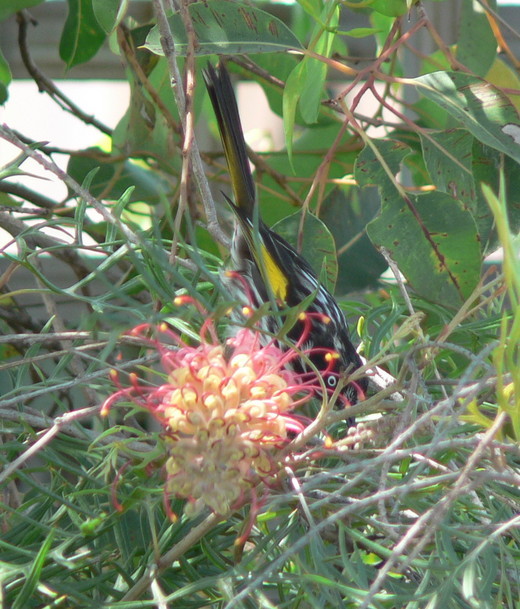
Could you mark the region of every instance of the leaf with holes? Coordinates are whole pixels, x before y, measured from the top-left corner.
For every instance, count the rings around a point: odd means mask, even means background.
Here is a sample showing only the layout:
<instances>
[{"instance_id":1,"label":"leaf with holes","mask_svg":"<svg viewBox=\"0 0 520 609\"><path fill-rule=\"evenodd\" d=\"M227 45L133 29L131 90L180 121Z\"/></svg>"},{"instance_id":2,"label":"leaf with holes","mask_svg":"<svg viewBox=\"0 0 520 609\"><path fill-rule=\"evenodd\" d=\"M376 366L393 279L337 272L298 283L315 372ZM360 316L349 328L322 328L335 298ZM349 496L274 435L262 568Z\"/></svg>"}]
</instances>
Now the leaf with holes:
<instances>
[{"instance_id":1,"label":"leaf with holes","mask_svg":"<svg viewBox=\"0 0 520 609\"><path fill-rule=\"evenodd\" d=\"M196 38L195 53L199 56L214 54L230 55L234 54L278 52L293 49L301 49L302 45L288 27L281 21L267 12L249 6L223 0L189 3L189 10ZM186 54L188 40L185 27L179 14L175 13L169 20L177 54L182 56ZM155 54L164 55L157 26L154 26L148 35L145 47Z\"/></svg>"},{"instance_id":2,"label":"leaf with holes","mask_svg":"<svg viewBox=\"0 0 520 609\"><path fill-rule=\"evenodd\" d=\"M395 180L394 176L399 172L402 161L411 153L411 149L404 143L394 140L387 139L385 140L373 140L361 151L356 160L354 174L355 179L360 187L376 185L384 190L390 189L392 192L395 188Z\"/></svg>"},{"instance_id":3,"label":"leaf with holes","mask_svg":"<svg viewBox=\"0 0 520 609\"><path fill-rule=\"evenodd\" d=\"M467 208L474 212L476 208L476 189L472 169L473 144L474 139L468 131L461 129L453 129L445 131L429 131L428 136L420 134L424 160L433 183L437 189L450 195L462 202Z\"/></svg>"},{"instance_id":4,"label":"leaf with holes","mask_svg":"<svg viewBox=\"0 0 520 609\"><path fill-rule=\"evenodd\" d=\"M388 197L380 215L368 225L367 230L372 242L378 247L385 247L415 291L426 299L446 305L457 306L469 296L479 281L481 265L480 244L476 225L472 215L459 201L441 192L432 192L403 200L396 192L394 197Z\"/></svg>"},{"instance_id":5,"label":"leaf with holes","mask_svg":"<svg viewBox=\"0 0 520 609\"><path fill-rule=\"evenodd\" d=\"M430 300L449 305L457 305L469 296L479 280L481 261L480 241L475 221L471 212L459 201L444 193L436 191L417 196L408 195L399 185L395 176L401 171L402 161L410 154L410 149L402 143L389 140L373 140L358 156L355 169L355 176L360 186L377 185L381 198L381 214L366 226L368 235L375 246L386 248L408 281L419 294ZM433 160L430 166L436 166Z\"/></svg>"},{"instance_id":6,"label":"leaf with holes","mask_svg":"<svg viewBox=\"0 0 520 609\"><path fill-rule=\"evenodd\" d=\"M479 140L483 143L509 155L520 163L520 116L509 99L494 86L482 79L462 73L446 72L436 72L413 79L418 89L423 95L445 109L450 115L461 123Z\"/></svg>"}]
</instances>

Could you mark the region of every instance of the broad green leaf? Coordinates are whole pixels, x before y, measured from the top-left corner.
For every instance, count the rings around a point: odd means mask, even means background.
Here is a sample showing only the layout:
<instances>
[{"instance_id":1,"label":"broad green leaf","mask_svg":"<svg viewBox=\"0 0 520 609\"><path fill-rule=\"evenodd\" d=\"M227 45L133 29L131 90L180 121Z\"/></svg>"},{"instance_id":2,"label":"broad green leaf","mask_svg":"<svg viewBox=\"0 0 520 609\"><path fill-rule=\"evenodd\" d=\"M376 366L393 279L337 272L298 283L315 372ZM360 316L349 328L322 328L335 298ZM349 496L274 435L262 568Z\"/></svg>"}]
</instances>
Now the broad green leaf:
<instances>
[{"instance_id":1,"label":"broad green leaf","mask_svg":"<svg viewBox=\"0 0 520 609\"><path fill-rule=\"evenodd\" d=\"M464 73L444 72L434 72L414 79L420 92L443 108L454 118L459 121L480 141L503 152L520 163L520 117L510 100L495 87L484 80Z\"/></svg>"},{"instance_id":2,"label":"broad green leaf","mask_svg":"<svg viewBox=\"0 0 520 609\"><path fill-rule=\"evenodd\" d=\"M445 129L452 125L448 124L450 118L445 109L441 107L434 102L424 96L420 96L418 100L412 105L412 109L418 116L418 122L421 126L436 129ZM450 67L449 62L445 54L440 49L422 59L419 74L422 75L441 70L449 71ZM450 48L452 54L455 50Z\"/></svg>"},{"instance_id":3,"label":"broad green leaf","mask_svg":"<svg viewBox=\"0 0 520 609\"><path fill-rule=\"evenodd\" d=\"M150 204L157 203L166 190L166 184L157 179L157 174L153 174L131 162L104 162L99 159L84 156L71 156L67 169L68 173L78 182L82 184L92 170L99 168L92 180L90 191L95 196L102 196L106 199L117 200L121 198L128 188L135 187L130 198L130 202L137 201L144 201ZM90 148L93 157L100 150Z\"/></svg>"},{"instance_id":4,"label":"broad green leaf","mask_svg":"<svg viewBox=\"0 0 520 609\"><path fill-rule=\"evenodd\" d=\"M12 77L10 69L8 64L0 49L0 105L5 103L7 99L8 95L7 88L11 81Z\"/></svg>"},{"instance_id":5,"label":"broad green leaf","mask_svg":"<svg viewBox=\"0 0 520 609\"><path fill-rule=\"evenodd\" d=\"M297 108L299 108L302 119L307 124L315 123L318 117L322 98L324 94L324 86L327 73L327 67L325 63L313 57L306 56L295 68L287 79L283 94L283 113L285 141L289 157L292 161L293 139ZM334 6L332 12L329 4L326 4L321 13L319 22L315 25L312 37L313 41L310 49L314 52L325 57L330 56L336 37L336 30L339 19L338 7Z\"/></svg>"},{"instance_id":6,"label":"broad green leaf","mask_svg":"<svg viewBox=\"0 0 520 609\"><path fill-rule=\"evenodd\" d=\"M450 70L450 63L448 58L443 50L437 50L422 59L419 74L422 75L441 70L448 71ZM453 54L457 47L452 46L448 48Z\"/></svg>"},{"instance_id":7,"label":"broad green leaf","mask_svg":"<svg viewBox=\"0 0 520 609\"><path fill-rule=\"evenodd\" d=\"M492 30L486 13L480 4L474 0L463 0L459 26L459 35L457 39L456 58L478 76L484 76L493 63L497 50L497 41ZM496 10L496 2L489 0L489 9Z\"/></svg>"},{"instance_id":8,"label":"broad green leaf","mask_svg":"<svg viewBox=\"0 0 520 609\"><path fill-rule=\"evenodd\" d=\"M355 28L346 31L342 31L341 34L342 35L354 38L363 38L367 37L372 36L377 33L381 32L382 30L375 28L358 27L360 28Z\"/></svg>"},{"instance_id":9,"label":"broad green leaf","mask_svg":"<svg viewBox=\"0 0 520 609\"><path fill-rule=\"evenodd\" d=\"M310 181L323 161L325 155L334 141L337 137L337 124L323 126L319 124L305 129L302 134L294 143L294 153L291 163L285 150L264 155L265 160L278 176L282 176L282 182L276 181L269 172L261 172L261 186L258 192L261 200L262 217L270 225L294 212L294 205L303 201L308 193ZM339 179L352 172L357 152L349 149L338 148L328 168L328 179ZM333 189L335 185L331 182L326 182L319 196L326 197ZM292 177L290 181L285 180L283 176ZM311 202L311 213L315 210ZM292 192L296 197L296 201L292 197Z\"/></svg>"},{"instance_id":10,"label":"broad green leaf","mask_svg":"<svg viewBox=\"0 0 520 609\"><path fill-rule=\"evenodd\" d=\"M481 265L481 255L477 229L472 214L464 208L460 202L441 192L432 192L424 195L408 197L405 202L396 192L394 197L387 196L381 215L369 224L367 228L370 238L377 247L384 246L396 262L400 270L417 293L427 299L445 305L457 306L469 296L479 281Z\"/></svg>"},{"instance_id":11,"label":"broad green leaf","mask_svg":"<svg viewBox=\"0 0 520 609\"><path fill-rule=\"evenodd\" d=\"M427 137L420 133L424 160L433 183L437 189L450 195L459 200L471 211L475 211L476 201L476 192L475 183L472 172L472 152L474 139L468 131L460 129L428 133Z\"/></svg>"},{"instance_id":12,"label":"broad green leaf","mask_svg":"<svg viewBox=\"0 0 520 609\"><path fill-rule=\"evenodd\" d=\"M384 190L388 189L393 190L394 180L394 176L400 169L401 163L411 151L409 147L401 142L394 140L372 140L373 148L367 145L358 156L356 162L354 176L357 182L360 187L377 185ZM377 155L374 151L375 147L377 150Z\"/></svg>"},{"instance_id":13,"label":"broad green leaf","mask_svg":"<svg viewBox=\"0 0 520 609\"><path fill-rule=\"evenodd\" d=\"M92 0L93 11L97 21L106 33L109 34L115 29L125 15L128 6L129 0Z\"/></svg>"},{"instance_id":14,"label":"broad green leaf","mask_svg":"<svg viewBox=\"0 0 520 609\"><path fill-rule=\"evenodd\" d=\"M327 73L327 66L323 62L312 57L305 57L302 62L302 69L298 71L303 77L303 82L300 82L300 88L298 92L298 104L302 118L306 124L311 124L316 122L318 117L322 98L324 97L324 86Z\"/></svg>"},{"instance_id":15,"label":"broad green leaf","mask_svg":"<svg viewBox=\"0 0 520 609\"><path fill-rule=\"evenodd\" d=\"M138 76L134 75L133 68L129 68L127 72L131 91L128 108L112 133L113 151L119 151L128 156L142 156L148 154L156 159L157 163L169 173L176 173L174 166L178 166L180 160L176 152L172 128L165 117L164 112L157 109L154 101ZM164 59L152 54L145 49L140 48L144 43L151 26L139 26L124 33L127 43L132 48L139 67L170 112L174 121L178 121L178 114L171 91L171 84ZM163 89L167 86L167 92Z\"/></svg>"},{"instance_id":16,"label":"broad green leaf","mask_svg":"<svg viewBox=\"0 0 520 609\"><path fill-rule=\"evenodd\" d=\"M370 4L370 8L377 12L389 17L399 17L403 15L409 11L409 8L407 4L407 0L374 0Z\"/></svg>"},{"instance_id":17,"label":"broad green leaf","mask_svg":"<svg viewBox=\"0 0 520 609\"><path fill-rule=\"evenodd\" d=\"M313 21L318 20L323 7L323 4L321 0L298 0L298 4L303 8L307 15L311 17Z\"/></svg>"},{"instance_id":18,"label":"broad green leaf","mask_svg":"<svg viewBox=\"0 0 520 609\"><path fill-rule=\"evenodd\" d=\"M302 61L304 66L300 73L303 77L299 100L299 108L303 119L308 125L317 122L327 71L327 64L313 57L306 56ZM326 4L322 12L320 20L316 25L312 37L313 42L310 50L325 57L329 56L335 39L339 18L338 6L334 6L331 13L330 4ZM321 25L323 21L326 25L326 29Z\"/></svg>"},{"instance_id":19,"label":"broad green leaf","mask_svg":"<svg viewBox=\"0 0 520 609\"><path fill-rule=\"evenodd\" d=\"M283 95L283 121L286 147L289 160L292 160L293 140L296 111L301 90L300 80L305 65L301 61L292 72L288 78L285 85Z\"/></svg>"},{"instance_id":20,"label":"broad green leaf","mask_svg":"<svg viewBox=\"0 0 520 609\"><path fill-rule=\"evenodd\" d=\"M450 118L446 111L438 105L425 97L421 97L418 101L411 105L411 109L417 114L418 118L417 122L419 126L436 129L445 129L449 127Z\"/></svg>"},{"instance_id":21,"label":"broad green leaf","mask_svg":"<svg viewBox=\"0 0 520 609\"><path fill-rule=\"evenodd\" d=\"M461 202L441 192L433 192L418 196L404 195L397 189L394 176L401 169L401 162L411 150L401 143L387 140L373 140L371 146L366 146L359 156L355 167L355 177L360 185L375 185L379 187L382 201L381 214L367 226L368 235L376 247L385 246L409 282L419 294L430 300L444 304L458 305L469 295L479 280L481 258L478 232L472 215Z\"/></svg>"},{"instance_id":22,"label":"broad green leaf","mask_svg":"<svg viewBox=\"0 0 520 609\"><path fill-rule=\"evenodd\" d=\"M125 114L114 130L113 137L114 147L124 153L141 157L147 154L151 155L162 169L171 174L177 175L180 170L181 158L178 152L178 137L172 126L172 121L178 124L179 118L175 101L171 93L171 83L166 62L164 58L153 55L146 51L145 56L137 55L138 60L143 70L147 70L148 80L162 102L160 110L156 105L156 101L143 86L138 78L130 78L131 89L130 104ZM194 109L195 115L199 116L206 97L204 87L197 87L194 98ZM148 60L151 56L155 64L151 72ZM165 108L170 112L171 121L167 120L164 113Z\"/></svg>"},{"instance_id":23,"label":"broad green leaf","mask_svg":"<svg viewBox=\"0 0 520 609\"><path fill-rule=\"evenodd\" d=\"M333 292L336 282L338 269L334 239L324 223L313 214L306 214L302 223L302 214L298 212L275 224L272 228L298 250L298 237L302 228L301 254L307 260L322 283L329 291Z\"/></svg>"},{"instance_id":24,"label":"broad green leaf","mask_svg":"<svg viewBox=\"0 0 520 609\"><path fill-rule=\"evenodd\" d=\"M381 48L383 47L388 36L396 20L388 16L386 16L379 12L371 11L369 15L370 24L377 30L375 37L378 47Z\"/></svg>"},{"instance_id":25,"label":"broad green leaf","mask_svg":"<svg viewBox=\"0 0 520 609\"><path fill-rule=\"evenodd\" d=\"M288 77L299 61L295 55L284 53L277 53L267 54L255 54L251 58L255 63L263 68L268 73L282 82L286 82ZM283 88L272 83L262 80L260 83L266 95L271 110L281 117L283 114Z\"/></svg>"},{"instance_id":26,"label":"broad green leaf","mask_svg":"<svg viewBox=\"0 0 520 609\"><path fill-rule=\"evenodd\" d=\"M151 53L144 47L147 37L153 26L150 23L142 26L138 26L132 29L124 30L121 32L125 37L127 42L131 47L137 61L142 71L147 77L152 73L154 69L161 60L161 58ZM133 85L135 79L131 75L129 78L130 84ZM170 98L171 96L171 83L170 85Z\"/></svg>"},{"instance_id":27,"label":"broad green leaf","mask_svg":"<svg viewBox=\"0 0 520 609\"><path fill-rule=\"evenodd\" d=\"M61 37L59 50L61 59L66 63L69 69L74 66L90 60L98 51L102 45L105 39L105 33L99 24L94 14L91 0L68 0L68 5L69 9L67 17Z\"/></svg>"},{"instance_id":28,"label":"broad green leaf","mask_svg":"<svg viewBox=\"0 0 520 609\"><path fill-rule=\"evenodd\" d=\"M516 71L514 71L502 58L497 57L485 77L486 80L496 86L520 91L520 79ZM520 112L520 94L515 94L508 92L506 92L507 97L511 100L517 111Z\"/></svg>"},{"instance_id":29,"label":"broad green leaf","mask_svg":"<svg viewBox=\"0 0 520 609\"><path fill-rule=\"evenodd\" d=\"M33 7L44 2L46 0L3 0L0 3L0 22L6 19L17 12L28 8Z\"/></svg>"},{"instance_id":30,"label":"broad green leaf","mask_svg":"<svg viewBox=\"0 0 520 609\"><path fill-rule=\"evenodd\" d=\"M223 0L208 0L208 2L198 2L188 5L197 41L195 52L198 55L260 53L286 51L292 49L302 49L301 44L287 26L281 21L267 12L249 6ZM186 55L187 47L187 35L180 15L176 12L169 20L178 55ZM159 31L156 25L148 35L145 46L155 54L163 55Z\"/></svg>"},{"instance_id":31,"label":"broad green leaf","mask_svg":"<svg viewBox=\"0 0 520 609\"><path fill-rule=\"evenodd\" d=\"M520 172L515 161L494 149L484 145L476 140L473 147L473 171L475 182L479 186L476 190L477 203L475 217L482 242L483 253L493 252L499 245L494 218L480 186L482 184L487 184L496 195L504 188L503 196L507 204L509 225L513 234L517 234L520 230Z\"/></svg>"},{"instance_id":32,"label":"broad green leaf","mask_svg":"<svg viewBox=\"0 0 520 609\"><path fill-rule=\"evenodd\" d=\"M345 294L352 291L365 289L370 286L375 286L382 272L388 267L384 258L376 249L366 233L366 224L374 219L380 210L380 200L376 188L368 188L360 189L352 186L341 188L335 188L323 202L321 206L320 218L326 225L334 237L339 267L336 288L336 294Z\"/></svg>"},{"instance_id":33,"label":"broad green leaf","mask_svg":"<svg viewBox=\"0 0 520 609\"><path fill-rule=\"evenodd\" d=\"M297 107L299 108L303 121L307 124L315 123L318 117L327 71L327 67L325 63L313 57L306 56L293 70L287 79L283 94L283 113L285 140L289 158L292 159L292 150ZM315 25L312 37L314 41L311 50L324 56L329 56L334 43L339 14L336 7L331 14L329 5L326 5L322 11L319 23ZM327 23L327 30L321 25L322 21Z\"/></svg>"}]
</instances>

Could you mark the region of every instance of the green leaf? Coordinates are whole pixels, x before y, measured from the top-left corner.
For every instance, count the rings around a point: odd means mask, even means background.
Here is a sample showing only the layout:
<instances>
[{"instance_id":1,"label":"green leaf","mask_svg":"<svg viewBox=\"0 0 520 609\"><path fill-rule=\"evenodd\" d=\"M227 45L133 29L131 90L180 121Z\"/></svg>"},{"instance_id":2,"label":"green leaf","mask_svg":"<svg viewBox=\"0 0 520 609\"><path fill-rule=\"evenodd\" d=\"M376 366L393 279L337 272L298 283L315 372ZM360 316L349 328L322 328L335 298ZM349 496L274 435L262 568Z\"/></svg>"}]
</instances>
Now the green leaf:
<instances>
[{"instance_id":1,"label":"green leaf","mask_svg":"<svg viewBox=\"0 0 520 609\"><path fill-rule=\"evenodd\" d=\"M97 21L106 33L109 34L115 29L125 15L128 6L129 0L92 0L92 7Z\"/></svg>"},{"instance_id":2,"label":"green leaf","mask_svg":"<svg viewBox=\"0 0 520 609\"><path fill-rule=\"evenodd\" d=\"M294 194L298 203L304 200L308 193L309 185L309 179L314 176L328 150L337 137L337 123L329 125L317 125L306 128L294 143L292 163L288 158L287 153L283 151L266 154L264 158L277 175L282 177L281 183L277 180L267 171L261 173L261 182L262 186L259 190L261 205L262 217L270 225L290 214L294 213L294 207L295 201L287 189L288 185ZM352 172L356 155L356 151L344 148L340 145L328 168L328 176L330 180L342 178L347 173ZM334 184L326 180L320 196L325 197L333 190ZM284 176L292 176L292 180L288 183Z\"/></svg>"},{"instance_id":3,"label":"green leaf","mask_svg":"<svg viewBox=\"0 0 520 609\"><path fill-rule=\"evenodd\" d=\"M327 66L321 61L312 57L305 57L301 64L301 69L298 65L298 71L302 78L298 92L298 104L302 119L307 124L315 123L317 120L323 95L325 79L327 74Z\"/></svg>"},{"instance_id":4,"label":"green leaf","mask_svg":"<svg viewBox=\"0 0 520 609\"><path fill-rule=\"evenodd\" d=\"M473 170L475 183L479 185L484 184L488 185L497 196L502 189L504 198L507 204L508 220L512 233L517 234L520 230L520 172L515 161L494 149L484 145L476 140L473 147ZM480 187L476 188L477 202L475 215L484 253L493 252L499 245L494 218Z\"/></svg>"},{"instance_id":5,"label":"green leaf","mask_svg":"<svg viewBox=\"0 0 520 609\"><path fill-rule=\"evenodd\" d=\"M313 22L319 19L323 6L321 0L299 0L298 3L311 18L312 18Z\"/></svg>"},{"instance_id":6,"label":"green leaf","mask_svg":"<svg viewBox=\"0 0 520 609\"><path fill-rule=\"evenodd\" d=\"M153 58L155 64L152 70L147 73L149 82L162 102L161 108L157 107L157 102L138 78L130 78L131 91L129 107L113 132L113 144L115 150L119 150L126 155L135 155L141 157L148 154L152 156L160 167L168 173L176 175L180 170L181 158L178 152L178 138L172 126L172 122L176 123L179 119L178 110L171 92L171 84L167 64L164 58L153 55L145 51L147 58ZM193 98L195 116L200 116L204 102L208 101L203 87L197 87ZM151 67L146 58L138 55L138 60L143 70ZM171 121L164 113L165 108L170 112Z\"/></svg>"},{"instance_id":7,"label":"green leaf","mask_svg":"<svg viewBox=\"0 0 520 609\"><path fill-rule=\"evenodd\" d=\"M356 162L354 176L359 186L371 186L376 185L385 190L389 189L393 190L395 180L394 176L400 169L402 161L409 155L411 151L409 147L401 142L394 140L386 139L388 140L373 140L372 147L367 145L358 156ZM373 151L375 147L377 154Z\"/></svg>"},{"instance_id":8,"label":"green leaf","mask_svg":"<svg viewBox=\"0 0 520 609\"><path fill-rule=\"evenodd\" d=\"M510 100L496 88L485 80L462 73L446 72L436 72L413 79L422 94L442 107L453 117L460 122L480 141L503 152L520 163L520 117Z\"/></svg>"},{"instance_id":9,"label":"green leaf","mask_svg":"<svg viewBox=\"0 0 520 609\"><path fill-rule=\"evenodd\" d=\"M286 148L289 160L292 161L293 137L297 105L298 103L301 89L300 82L301 76L305 65L301 61L291 73L286 82L283 93L283 122Z\"/></svg>"},{"instance_id":10,"label":"green leaf","mask_svg":"<svg viewBox=\"0 0 520 609\"><path fill-rule=\"evenodd\" d=\"M74 66L90 60L98 51L102 45L105 39L105 33L99 24L94 14L92 4L92 0L68 0L69 10L62 34L59 48L60 56L69 69Z\"/></svg>"},{"instance_id":11,"label":"green leaf","mask_svg":"<svg viewBox=\"0 0 520 609\"><path fill-rule=\"evenodd\" d=\"M459 24L459 35L457 42L456 58L478 76L484 76L492 65L497 53L497 41L491 27L486 13L475 0L462 0L462 11ZM496 10L496 3L491 0L489 4L489 9Z\"/></svg>"},{"instance_id":12,"label":"green leaf","mask_svg":"<svg viewBox=\"0 0 520 609\"><path fill-rule=\"evenodd\" d=\"M195 55L261 53L286 51L292 49L302 49L302 45L287 26L281 21L265 11L225 0L208 0L208 2L197 2L189 5L189 10L197 40ZM176 13L169 20L177 53L182 56L187 53L187 36L180 14ZM158 27L154 26L148 35L145 47L155 54L163 55Z\"/></svg>"},{"instance_id":13,"label":"green leaf","mask_svg":"<svg viewBox=\"0 0 520 609\"><path fill-rule=\"evenodd\" d=\"M389 17L399 17L403 15L408 12L409 8L407 4L407 0L374 0L370 4L370 8L377 12Z\"/></svg>"},{"instance_id":14,"label":"green leaf","mask_svg":"<svg viewBox=\"0 0 520 609\"><path fill-rule=\"evenodd\" d=\"M478 591L480 587L475 561L471 560L466 568L464 569L462 579L462 594L464 599L474 606L478 603L479 597Z\"/></svg>"},{"instance_id":15,"label":"green leaf","mask_svg":"<svg viewBox=\"0 0 520 609\"><path fill-rule=\"evenodd\" d=\"M40 580L41 573L49 552L51 548L55 533L53 528L51 529L49 534L40 548L36 556L22 588L12 606L13 609L22 609L27 606L37 587Z\"/></svg>"},{"instance_id":16,"label":"green leaf","mask_svg":"<svg viewBox=\"0 0 520 609\"><path fill-rule=\"evenodd\" d=\"M467 298L477 284L480 275L481 257L478 232L472 213L459 201L441 192L434 192L414 197L403 193L394 176L401 170L401 163L411 150L403 144L389 140L374 140L360 154L356 163L355 176L360 186L377 185L381 193L382 207L381 214L367 226L368 235L376 247L385 247L416 292L428 299L439 303L455 305Z\"/></svg>"},{"instance_id":17,"label":"green leaf","mask_svg":"<svg viewBox=\"0 0 520 609\"><path fill-rule=\"evenodd\" d=\"M419 74L422 75L441 70L448 71L450 70L450 63L448 58L443 50L438 50L422 58ZM455 47L449 47L449 49L452 53L455 52Z\"/></svg>"},{"instance_id":18,"label":"green leaf","mask_svg":"<svg viewBox=\"0 0 520 609\"><path fill-rule=\"evenodd\" d=\"M475 183L472 172L472 152L474 139L468 131L460 129L454 129L449 131L429 132L427 137L420 133L424 160L432 181L438 190L449 194L460 201L471 211L475 211L476 203L476 192Z\"/></svg>"},{"instance_id":19,"label":"green leaf","mask_svg":"<svg viewBox=\"0 0 520 609\"><path fill-rule=\"evenodd\" d=\"M313 57L305 56L302 62L303 66L300 73L303 78L299 99L299 108L303 119L308 125L317 122L327 71L327 65L322 61ZM336 30L339 20L338 6L334 6L332 13L329 4L325 4L318 22L315 26L312 36L313 43L311 49L315 53L326 57L330 55L336 35ZM326 29L321 23L326 23Z\"/></svg>"},{"instance_id":20,"label":"green leaf","mask_svg":"<svg viewBox=\"0 0 520 609\"><path fill-rule=\"evenodd\" d=\"M325 224L318 218L311 214L306 214L302 223L302 214L298 212L275 224L272 228L298 250L298 237L302 229L301 253L309 263L322 283L329 291L333 292L337 277L338 269L334 239Z\"/></svg>"},{"instance_id":21,"label":"green leaf","mask_svg":"<svg viewBox=\"0 0 520 609\"><path fill-rule=\"evenodd\" d=\"M341 34L349 37L356 38L363 38L371 36L382 31L378 28L358 27L360 28L355 28L346 31L342 31Z\"/></svg>"},{"instance_id":22,"label":"green leaf","mask_svg":"<svg viewBox=\"0 0 520 609\"><path fill-rule=\"evenodd\" d=\"M417 293L426 299L446 305L457 306L469 296L479 282L481 263L480 246L475 222L471 213L457 200L441 192L433 192L403 200L396 192L394 196L387 196L384 201L381 215L369 224L367 228L369 236L375 245L379 247L384 246L398 265L400 270Z\"/></svg>"},{"instance_id":23,"label":"green leaf","mask_svg":"<svg viewBox=\"0 0 520 609\"><path fill-rule=\"evenodd\" d=\"M486 80L495 86L520 91L520 79L516 71L511 68L502 58L497 57L490 68L485 77ZM506 94L513 104L518 112L520 112L520 94L515 94L509 91Z\"/></svg>"},{"instance_id":24,"label":"green leaf","mask_svg":"<svg viewBox=\"0 0 520 609\"><path fill-rule=\"evenodd\" d=\"M366 224L374 219L380 210L380 201L376 188L361 189L354 187L334 188L321 205L320 218L326 225L334 237L338 261L338 277L336 285L336 294L344 294L376 285L382 272L388 267L384 258L376 249L366 233Z\"/></svg>"},{"instance_id":25,"label":"green leaf","mask_svg":"<svg viewBox=\"0 0 520 609\"><path fill-rule=\"evenodd\" d=\"M251 57L253 61L264 69L267 73L281 81L285 82L296 65L300 62L295 55L284 53L274 53L270 54L257 54ZM283 88L272 83L262 80L260 83L266 95L271 110L281 117L283 114Z\"/></svg>"},{"instance_id":26,"label":"green leaf","mask_svg":"<svg viewBox=\"0 0 520 609\"><path fill-rule=\"evenodd\" d=\"M27 8L33 7L40 4L46 0L3 0L0 4L0 22L6 19L17 12Z\"/></svg>"},{"instance_id":27,"label":"green leaf","mask_svg":"<svg viewBox=\"0 0 520 609\"><path fill-rule=\"evenodd\" d=\"M8 97L7 88L11 81L12 77L10 69L8 64L0 49L0 104L4 104Z\"/></svg>"},{"instance_id":28,"label":"green leaf","mask_svg":"<svg viewBox=\"0 0 520 609\"><path fill-rule=\"evenodd\" d=\"M103 161L94 157L96 153L101 153L99 149L88 149L92 153L92 157L82 156L71 156L68 166L66 171L81 185L93 170L98 169L93 178L90 187L90 192L95 196L102 196L106 199L118 201L130 187L135 187L129 200L130 202L139 201L145 201L150 204L157 203L164 194L167 188L166 184L158 180L157 174L152 173L137 165L128 161L122 162Z\"/></svg>"},{"instance_id":29,"label":"green leaf","mask_svg":"<svg viewBox=\"0 0 520 609\"><path fill-rule=\"evenodd\" d=\"M327 71L327 67L325 63L313 57L306 56L295 68L287 79L283 94L283 113L285 140L289 158L292 159L292 149L297 106L299 108L303 121L308 124L316 123L318 117ZM322 11L319 23L315 25L313 35L313 51L326 57L330 54L335 38L339 12L335 10L331 13L327 4ZM321 25L321 21L325 21L327 25L327 30Z\"/></svg>"}]
</instances>

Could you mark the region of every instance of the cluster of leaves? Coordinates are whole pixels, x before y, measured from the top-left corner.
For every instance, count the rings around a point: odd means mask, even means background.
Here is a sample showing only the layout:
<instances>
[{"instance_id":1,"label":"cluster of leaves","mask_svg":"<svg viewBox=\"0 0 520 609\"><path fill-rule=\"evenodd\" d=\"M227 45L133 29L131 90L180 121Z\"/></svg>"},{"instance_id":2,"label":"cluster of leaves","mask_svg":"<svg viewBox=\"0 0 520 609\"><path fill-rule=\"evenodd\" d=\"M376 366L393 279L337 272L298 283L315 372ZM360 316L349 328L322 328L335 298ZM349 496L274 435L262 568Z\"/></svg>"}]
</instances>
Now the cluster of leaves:
<instances>
[{"instance_id":1,"label":"cluster of leaves","mask_svg":"<svg viewBox=\"0 0 520 609\"><path fill-rule=\"evenodd\" d=\"M154 606L295 607L515 607L520 597L519 553L520 325L520 273L515 236L520 225L520 171L519 63L502 36L502 23L491 2L463 1L456 47L449 46L424 9L404 0L298 2L286 10L282 21L263 8L222 0L184 3L167 20L160 0L152 1L154 20L140 24L128 15L133 6L125 0L70 0L58 52L73 77L75 65L91 61L107 42L124 62L132 100L121 122L111 131L69 101L31 58L28 9L42 0L3 0L0 21L16 13L22 57L37 86L80 120L94 125L109 144L83 150L70 149L66 172L53 161L62 150L1 125L0 137L17 147L21 154L0 171L0 226L13 237L0 262L0 418L2 425L0 596L11 607L136 607L149 597ZM203 174L227 187L221 156L199 149L193 130L194 117L204 117L216 135L216 125L200 80L200 68L217 55L229 55L230 72L261 85L272 111L284 120L285 150L252 155L263 219L299 247L348 310L364 317L359 332L366 357L391 371L406 401L390 403L377 396L355 407L373 430L374 444L348 451L331 450L323 460L287 473L287 487L270 497L241 557L232 548L246 515L239 511L227 520L168 522L162 507L161 442L138 412L129 413L124 422L105 431L95 414L110 391L109 368L150 378L154 363L124 331L143 321L165 320L187 336L196 336L200 318L179 313L171 304L176 295L188 293L214 312L225 302L218 275L226 245ZM20 183L30 158L68 187L64 201L50 200ZM504 251L504 275L483 281L482 260L500 244ZM396 265L414 294L410 297L401 284L382 287L379 277L389 264ZM8 98L11 72L0 53L0 103ZM436 49L423 53L419 36L426 32ZM123 469L116 491L123 513L114 510L114 477ZM361 39L367 56L354 58L352 48ZM11 280L24 273L24 289L11 289ZM365 291L356 303L345 298L355 291ZM438 3L451 15L453 0Z\"/></svg>"}]
</instances>

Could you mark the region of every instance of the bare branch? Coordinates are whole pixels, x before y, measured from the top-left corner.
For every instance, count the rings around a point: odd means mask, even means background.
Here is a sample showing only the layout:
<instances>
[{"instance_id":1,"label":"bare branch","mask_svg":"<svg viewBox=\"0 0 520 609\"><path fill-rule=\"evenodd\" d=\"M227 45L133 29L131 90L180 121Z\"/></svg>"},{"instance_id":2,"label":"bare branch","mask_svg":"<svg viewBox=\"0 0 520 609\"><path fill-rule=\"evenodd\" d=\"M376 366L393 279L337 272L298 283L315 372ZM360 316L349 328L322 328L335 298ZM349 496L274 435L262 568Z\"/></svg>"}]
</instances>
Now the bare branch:
<instances>
[{"instance_id":1,"label":"bare branch","mask_svg":"<svg viewBox=\"0 0 520 609\"><path fill-rule=\"evenodd\" d=\"M85 123L93 126L107 135L111 135L112 130L96 118L85 113L61 91L57 88L55 84L42 73L36 65L30 54L27 41L27 32L29 21L35 26L35 22L29 16L26 10L17 13L17 21L19 25L19 32L18 41L22 60L26 68L41 92L45 92L64 110L75 116Z\"/></svg>"}]
</instances>

